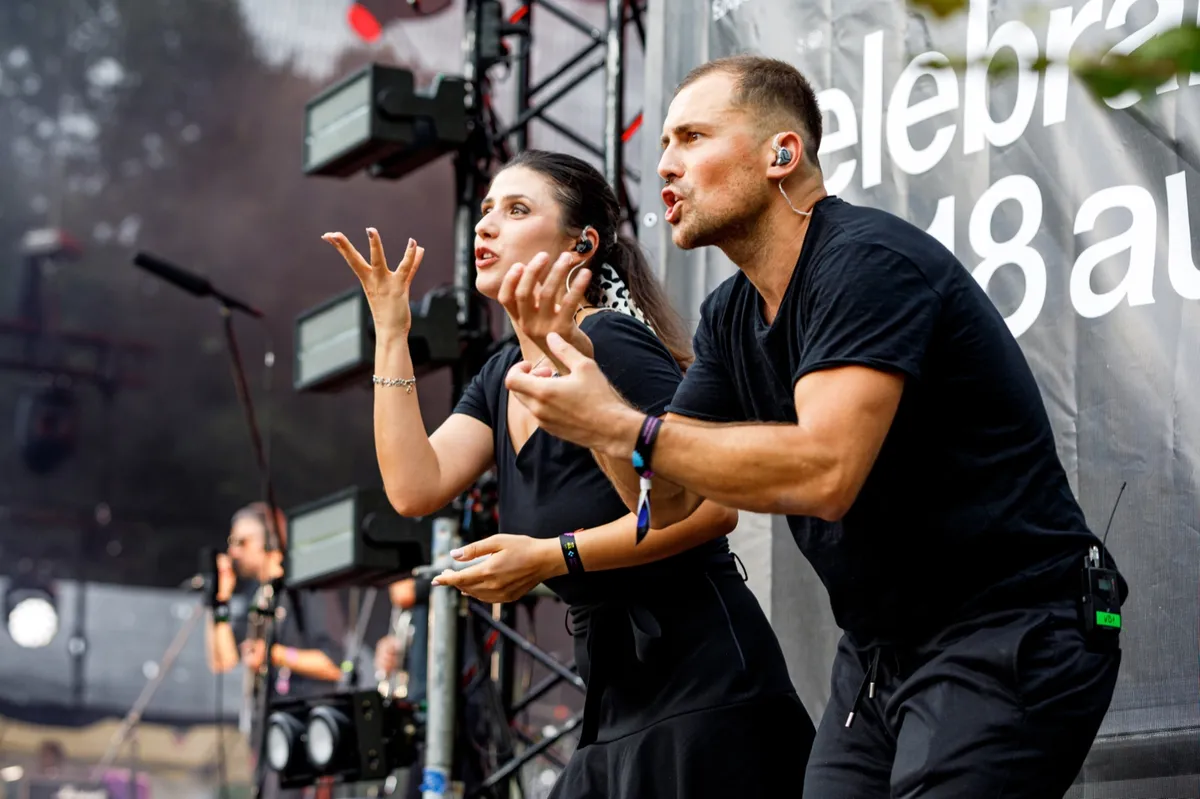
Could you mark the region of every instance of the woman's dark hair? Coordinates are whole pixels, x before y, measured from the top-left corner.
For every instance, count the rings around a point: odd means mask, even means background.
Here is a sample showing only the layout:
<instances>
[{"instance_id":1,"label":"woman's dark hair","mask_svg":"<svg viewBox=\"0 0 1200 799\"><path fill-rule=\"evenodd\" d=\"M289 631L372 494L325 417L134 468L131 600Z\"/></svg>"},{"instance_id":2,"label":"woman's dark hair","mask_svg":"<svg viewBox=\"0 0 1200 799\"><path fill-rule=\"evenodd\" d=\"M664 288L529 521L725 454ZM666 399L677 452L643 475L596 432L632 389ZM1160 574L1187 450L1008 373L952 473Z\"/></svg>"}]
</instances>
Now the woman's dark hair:
<instances>
[{"instance_id":1,"label":"woman's dark hair","mask_svg":"<svg viewBox=\"0 0 1200 799\"><path fill-rule=\"evenodd\" d=\"M681 368L686 369L693 360L690 343L681 320L670 305L643 252L636 242L619 233L621 206L614 192L599 171L585 161L570 155L538 150L525 150L504 164L504 169L519 166L538 173L553 185L555 198L560 206L562 224L568 231L580 231L589 224L599 236L599 243L591 261L593 277L586 294L589 303L598 304L600 299L599 265L606 263L613 267L628 288L631 298Z\"/></svg>"}]
</instances>

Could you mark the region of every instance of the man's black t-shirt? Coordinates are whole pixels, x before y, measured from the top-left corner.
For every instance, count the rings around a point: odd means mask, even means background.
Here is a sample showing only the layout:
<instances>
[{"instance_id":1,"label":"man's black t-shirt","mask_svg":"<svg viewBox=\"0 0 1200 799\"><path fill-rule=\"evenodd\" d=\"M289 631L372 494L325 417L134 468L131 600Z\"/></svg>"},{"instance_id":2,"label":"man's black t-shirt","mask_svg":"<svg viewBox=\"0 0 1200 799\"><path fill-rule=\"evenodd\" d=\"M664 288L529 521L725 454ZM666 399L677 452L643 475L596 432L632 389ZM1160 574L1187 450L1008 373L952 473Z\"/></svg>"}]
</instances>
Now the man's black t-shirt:
<instances>
[{"instance_id":1,"label":"man's black t-shirt","mask_svg":"<svg viewBox=\"0 0 1200 799\"><path fill-rule=\"evenodd\" d=\"M467 387L454 412L471 416L492 428L499 493L499 521L502 532L550 539L577 529L598 527L629 515L628 509L589 451L537 429L516 453L508 427L508 403L512 401L503 381L509 369L521 360L520 348L512 344L494 355ZM661 414L681 381L681 371L665 346L645 324L620 312L602 311L583 318L579 325L592 341L596 363L625 399L647 413ZM722 536L678 555L637 567L563 575L547 580L547 585L571 605L601 602L668 580L674 572L702 570L709 559L729 558L728 540Z\"/></svg>"},{"instance_id":2,"label":"man's black t-shirt","mask_svg":"<svg viewBox=\"0 0 1200 799\"><path fill-rule=\"evenodd\" d=\"M719 422L796 422L794 383L814 371L855 364L906 375L899 409L876 462L853 506L839 523L798 516L787 517L795 539L827 587L836 620L857 644L911 640L982 611L1075 596L1086 548L1099 544L1087 525L1057 455L1052 429L1031 370L999 312L967 270L936 239L894 215L827 197L815 205L802 251L774 323L763 321L760 295L742 272L727 280L704 301L694 344L696 359L667 410L675 414Z\"/></svg>"},{"instance_id":3,"label":"man's black t-shirt","mask_svg":"<svg viewBox=\"0 0 1200 799\"><path fill-rule=\"evenodd\" d=\"M344 653L347 631L346 614L337 591L296 591L300 603L303 626L302 631L292 607L291 594L285 590L279 601L280 620L276 629L275 643L283 647L299 650L321 650L335 665L341 663ZM276 669L277 678L272 696L310 696L333 692L336 688L336 683L313 679L293 673L288 669ZM240 643L248 635L250 606L260 584L254 581L248 581L238 589L238 601L232 603L230 624L236 641Z\"/></svg>"}]
</instances>

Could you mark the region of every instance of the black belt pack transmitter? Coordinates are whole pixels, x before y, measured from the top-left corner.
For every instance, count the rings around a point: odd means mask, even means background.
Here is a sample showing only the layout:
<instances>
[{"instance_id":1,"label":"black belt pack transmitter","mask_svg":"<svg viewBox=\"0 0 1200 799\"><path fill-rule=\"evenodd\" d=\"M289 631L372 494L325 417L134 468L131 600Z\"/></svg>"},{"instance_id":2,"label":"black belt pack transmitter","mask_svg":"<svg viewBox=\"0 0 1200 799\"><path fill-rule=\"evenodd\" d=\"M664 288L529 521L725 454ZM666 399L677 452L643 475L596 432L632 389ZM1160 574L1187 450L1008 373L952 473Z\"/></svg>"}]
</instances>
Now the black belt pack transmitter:
<instances>
[{"instance_id":1,"label":"black belt pack transmitter","mask_svg":"<svg viewBox=\"0 0 1200 799\"><path fill-rule=\"evenodd\" d=\"M1123 482L1116 499L1100 547L1091 546L1085 556L1081 577L1081 621L1085 637L1090 644L1102 649L1112 649L1119 647L1119 635L1122 629L1121 601L1118 584L1119 576L1115 569L1105 568L1101 553L1106 544L1115 514L1126 486Z\"/></svg>"},{"instance_id":2,"label":"black belt pack transmitter","mask_svg":"<svg viewBox=\"0 0 1200 799\"><path fill-rule=\"evenodd\" d=\"M1094 642L1116 645L1122 626L1122 621L1117 572L1112 569L1102 568L1099 547L1092 546L1086 557L1082 574L1081 610L1083 627L1086 637Z\"/></svg>"}]
</instances>

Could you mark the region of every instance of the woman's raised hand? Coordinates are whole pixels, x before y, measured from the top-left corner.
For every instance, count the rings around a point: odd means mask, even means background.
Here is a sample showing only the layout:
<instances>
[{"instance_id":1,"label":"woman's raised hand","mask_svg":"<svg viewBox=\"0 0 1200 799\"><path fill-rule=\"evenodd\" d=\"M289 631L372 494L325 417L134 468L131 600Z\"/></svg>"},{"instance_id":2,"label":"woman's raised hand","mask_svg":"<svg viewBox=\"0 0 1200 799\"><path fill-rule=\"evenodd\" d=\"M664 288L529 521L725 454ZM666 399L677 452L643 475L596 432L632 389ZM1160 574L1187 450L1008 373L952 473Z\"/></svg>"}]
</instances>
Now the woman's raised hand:
<instances>
[{"instance_id":1,"label":"woman's raised hand","mask_svg":"<svg viewBox=\"0 0 1200 799\"><path fill-rule=\"evenodd\" d=\"M549 270L550 258L546 253L539 253L526 264L515 264L506 275L497 298L509 314L515 327L520 328L550 359L561 373L566 374L566 367L550 356L545 337L553 331L590 355L591 342L578 326L576 317L591 277L590 270L581 268L568 287L567 282L572 270L570 253L563 253Z\"/></svg>"},{"instance_id":2,"label":"woman's raised hand","mask_svg":"<svg viewBox=\"0 0 1200 799\"><path fill-rule=\"evenodd\" d=\"M359 278L371 309L377 333L396 333L406 336L411 327L410 284L423 259L424 250L410 237L403 259L394 271L388 267L381 239L376 229L367 228L370 247L369 263L341 232L326 233L322 238L334 246Z\"/></svg>"}]
</instances>

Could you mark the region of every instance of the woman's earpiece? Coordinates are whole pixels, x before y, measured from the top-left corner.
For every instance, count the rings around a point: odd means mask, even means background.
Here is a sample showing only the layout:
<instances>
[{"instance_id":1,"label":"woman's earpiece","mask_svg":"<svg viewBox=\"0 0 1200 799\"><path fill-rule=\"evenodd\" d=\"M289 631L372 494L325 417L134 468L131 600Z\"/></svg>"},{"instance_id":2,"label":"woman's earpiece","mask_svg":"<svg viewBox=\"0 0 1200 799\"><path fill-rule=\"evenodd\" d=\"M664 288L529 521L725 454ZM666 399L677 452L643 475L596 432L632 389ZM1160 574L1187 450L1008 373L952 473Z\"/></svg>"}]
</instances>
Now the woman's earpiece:
<instances>
[{"instance_id":1,"label":"woman's earpiece","mask_svg":"<svg viewBox=\"0 0 1200 799\"><path fill-rule=\"evenodd\" d=\"M785 166L791 162L793 155L788 148L779 146L778 142L779 136L777 136L771 148L776 152L776 157L772 163L773 166Z\"/></svg>"},{"instance_id":2,"label":"woman's earpiece","mask_svg":"<svg viewBox=\"0 0 1200 799\"><path fill-rule=\"evenodd\" d=\"M586 236L587 231L593 228L589 225L585 226L580 236L580 240L574 247L575 252L581 254L585 254L589 252L593 249L593 244Z\"/></svg>"}]
</instances>

